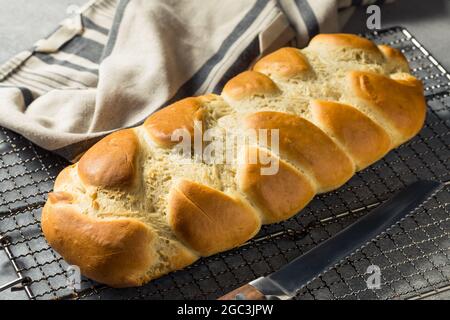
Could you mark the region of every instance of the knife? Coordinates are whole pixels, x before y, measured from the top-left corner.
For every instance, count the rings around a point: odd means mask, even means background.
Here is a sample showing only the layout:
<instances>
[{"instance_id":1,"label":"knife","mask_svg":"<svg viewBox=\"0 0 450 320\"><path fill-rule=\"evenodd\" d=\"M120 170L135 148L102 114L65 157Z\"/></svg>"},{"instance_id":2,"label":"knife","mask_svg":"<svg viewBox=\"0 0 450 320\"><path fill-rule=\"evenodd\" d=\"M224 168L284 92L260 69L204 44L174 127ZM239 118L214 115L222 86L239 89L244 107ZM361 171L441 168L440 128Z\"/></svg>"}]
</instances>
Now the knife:
<instances>
[{"instance_id":1,"label":"knife","mask_svg":"<svg viewBox=\"0 0 450 320\"><path fill-rule=\"evenodd\" d=\"M335 235L286 265L279 270L265 277L261 277L244 285L219 298L219 300L257 300L276 299L285 300L293 298L300 289L321 274L337 264L343 259L372 240L403 219L427 200L441 188L442 184L435 181L422 180L413 183L397 193L390 199Z\"/></svg>"}]
</instances>

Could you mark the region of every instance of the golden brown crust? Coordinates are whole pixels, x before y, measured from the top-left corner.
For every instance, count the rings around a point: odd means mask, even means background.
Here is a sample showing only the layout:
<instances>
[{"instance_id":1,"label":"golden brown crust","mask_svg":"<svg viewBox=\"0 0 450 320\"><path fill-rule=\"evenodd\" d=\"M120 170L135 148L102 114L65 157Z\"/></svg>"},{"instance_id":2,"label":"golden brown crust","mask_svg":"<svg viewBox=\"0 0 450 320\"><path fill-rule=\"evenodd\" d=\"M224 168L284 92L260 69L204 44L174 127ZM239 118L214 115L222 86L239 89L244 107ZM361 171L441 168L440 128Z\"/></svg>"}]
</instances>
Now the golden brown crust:
<instances>
[{"instance_id":1,"label":"golden brown crust","mask_svg":"<svg viewBox=\"0 0 450 320\"><path fill-rule=\"evenodd\" d=\"M315 100L311 104L311 112L314 122L326 132L338 140L339 142L349 154L355 163L358 170L365 168L385 155L390 150L391 144L390 138L383 128L378 125L368 117L355 108L351 106L330 101Z\"/></svg>"},{"instance_id":2,"label":"golden brown crust","mask_svg":"<svg viewBox=\"0 0 450 320\"><path fill-rule=\"evenodd\" d=\"M194 253L194 252L183 245L180 242L176 241L176 244L173 244L175 248L174 250L175 252L170 256L167 267L163 269L161 268L158 273L152 274L149 280L157 278L162 276L170 272L184 268L190 265L199 259L199 256Z\"/></svg>"},{"instance_id":3,"label":"golden brown crust","mask_svg":"<svg viewBox=\"0 0 450 320\"><path fill-rule=\"evenodd\" d=\"M309 64L306 58L299 49L295 48L285 47L287 48L282 48L264 57L260 60L254 65L253 70L267 75L268 76L276 76L282 78L294 78L304 74L308 72L310 68Z\"/></svg>"},{"instance_id":4,"label":"golden brown crust","mask_svg":"<svg viewBox=\"0 0 450 320\"><path fill-rule=\"evenodd\" d=\"M70 171L77 165L73 164L63 169L58 175L55 181L54 186L54 190L57 191L58 191L63 188L61 187L72 182L73 179L72 178L70 175Z\"/></svg>"},{"instance_id":5,"label":"golden brown crust","mask_svg":"<svg viewBox=\"0 0 450 320\"><path fill-rule=\"evenodd\" d=\"M137 220L128 218L124 219L104 220L89 217L79 212L71 203L72 196L67 193L52 193L44 207L42 215L42 229L47 240L52 247L65 258L66 262L80 267L82 273L92 279L114 287L124 287L141 285L147 280L146 273L156 257L152 249L152 242L155 235L147 226Z\"/></svg>"},{"instance_id":6,"label":"golden brown crust","mask_svg":"<svg viewBox=\"0 0 450 320\"><path fill-rule=\"evenodd\" d=\"M219 95L211 93L196 97L198 99L203 103L205 103L217 100L221 100L221 97Z\"/></svg>"},{"instance_id":7,"label":"golden brown crust","mask_svg":"<svg viewBox=\"0 0 450 320\"><path fill-rule=\"evenodd\" d=\"M365 38L356 35L350 34L341 34L337 33L335 34L319 34L312 38L308 46L309 48L314 49L316 48L321 49L326 48L331 49L337 47L344 48L361 49L366 51L370 51L376 54L380 53L376 45L371 41Z\"/></svg>"},{"instance_id":8,"label":"golden brown crust","mask_svg":"<svg viewBox=\"0 0 450 320\"><path fill-rule=\"evenodd\" d=\"M119 187L125 187L130 185L134 179L135 173L135 160L138 149L138 140L132 128L115 132L107 136L98 142L87 151L81 158L78 164L78 173L83 183L87 185L106 188Z\"/></svg>"},{"instance_id":9,"label":"golden brown crust","mask_svg":"<svg viewBox=\"0 0 450 320\"><path fill-rule=\"evenodd\" d=\"M73 198L72 194L71 194L67 192L52 192L48 194L48 202L50 205L57 204L69 204L73 203L74 198Z\"/></svg>"},{"instance_id":10,"label":"golden brown crust","mask_svg":"<svg viewBox=\"0 0 450 320\"><path fill-rule=\"evenodd\" d=\"M180 139L172 140L172 134L177 130L186 130L192 138L194 135L194 129L195 121L203 122L203 109L201 100L199 98L191 97L179 101L163 109L162 109L148 117L144 124L144 127L152 140L162 147L170 147L180 142Z\"/></svg>"},{"instance_id":11,"label":"golden brown crust","mask_svg":"<svg viewBox=\"0 0 450 320\"><path fill-rule=\"evenodd\" d=\"M250 98L255 96L259 96L274 95L279 93L279 89L276 85L270 78L263 74L255 71L245 71L231 79L226 83L222 92L222 95L234 100L241 100Z\"/></svg>"},{"instance_id":12,"label":"golden brown crust","mask_svg":"<svg viewBox=\"0 0 450 320\"><path fill-rule=\"evenodd\" d=\"M178 238L202 256L207 256L233 248L243 243L255 235L260 227L260 219L256 212L241 200L233 198L219 191L198 183L186 180L182 180L172 189L169 196L168 215L168 223Z\"/></svg>"},{"instance_id":13,"label":"golden brown crust","mask_svg":"<svg viewBox=\"0 0 450 320\"><path fill-rule=\"evenodd\" d=\"M313 124L305 119L294 115L278 112L259 112L248 115L245 120L247 128L258 129L279 129L279 147L282 154L286 154L290 159L311 172L316 180L319 192L324 192L338 187L346 182L354 174L354 167L353 163L343 151L334 143L332 139L321 130ZM272 141L269 137L268 141Z\"/></svg>"},{"instance_id":14,"label":"golden brown crust","mask_svg":"<svg viewBox=\"0 0 450 320\"><path fill-rule=\"evenodd\" d=\"M365 103L366 106L379 117L383 119L384 124L389 125L391 133L394 138L394 147L408 140L418 133L422 127L425 119L426 107L421 82L409 75L407 79L396 80L374 73L354 71L349 74L350 90L350 94L355 96Z\"/></svg>"},{"instance_id":15,"label":"golden brown crust","mask_svg":"<svg viewBox=\"0 0 450 320\"><path fill-rule=\"evenodd\" d=\"M379 50L381 51L387 61L392 63L396 65L399 69L405 72L409 72L409 66L407 60L400 50L398 50L387 45L378 45Z\"/></svg>"},{"instance_id":16,"label":"golden brown crust","mask_svg":"<svg viewBox=\"0 0 450 320\"><path fill-rule=\"evenodd\" d=\"M247 194L254 203L258 205L263 214L263 223L268 224L282 221L289 218L304 208L315 195L315 190L313 185L309 179L302 173L285 162L277 158L265 150L255 147L250 147L247 151L246 161L241 164L238 169L238 179L240 189ZM278 161L278 171L274 174L269 174L263 175L261 169L269 166L264 164L269 158L273 161Z\"/></svg>"}]
</instances>

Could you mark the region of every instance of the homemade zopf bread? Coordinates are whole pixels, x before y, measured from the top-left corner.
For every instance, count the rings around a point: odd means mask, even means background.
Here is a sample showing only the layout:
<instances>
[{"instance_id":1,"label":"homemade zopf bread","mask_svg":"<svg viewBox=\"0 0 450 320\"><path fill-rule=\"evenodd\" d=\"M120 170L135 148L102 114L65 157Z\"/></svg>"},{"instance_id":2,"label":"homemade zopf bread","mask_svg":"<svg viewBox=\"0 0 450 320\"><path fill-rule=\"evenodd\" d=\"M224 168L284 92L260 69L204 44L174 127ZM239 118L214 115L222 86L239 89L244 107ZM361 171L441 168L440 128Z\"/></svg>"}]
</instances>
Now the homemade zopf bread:
<instances>
[{"instance_id":1,"label":"homemade zopf bread","mask_svg":"<svg viewBox=\"0 0 450 320\"><path fill-rule=\"evenodd\" d=\"M100 282L116 287L137 286L172 271L185 267L200 258L239 246L255 235L263 224L278 222L289 218L305 207L315 194L335 189L345 183L357 171L365 168L385 155L388 151L413 137L423 126L426 110L421 82L409 74L408 65L401 52L387 46L377 46L369 40L354 35L338 34L323 34L315 37L306 49L283 48L263 58L250 70L237 75L226 84L221 95L209 95L184 99L150 116L142 126L116 132L104 138L85 153L77 163L68 167L61 172L43 210L42 229L50 245L70 263L79 266L84 275ZM199 124L205 129L213 129L219 137L223 131L244 135L247 129L278 129L279 153L275 152L270 144L263 147L258 141L245 147L244 156L255 155L258 161L234 161L226 163L178 157L173 151L179 140L170 139L175 130L182 129L192 135ZM260 174L265 165L258 157L278 160L278 170L272 175Z\"/></svg>"}]
</instances>

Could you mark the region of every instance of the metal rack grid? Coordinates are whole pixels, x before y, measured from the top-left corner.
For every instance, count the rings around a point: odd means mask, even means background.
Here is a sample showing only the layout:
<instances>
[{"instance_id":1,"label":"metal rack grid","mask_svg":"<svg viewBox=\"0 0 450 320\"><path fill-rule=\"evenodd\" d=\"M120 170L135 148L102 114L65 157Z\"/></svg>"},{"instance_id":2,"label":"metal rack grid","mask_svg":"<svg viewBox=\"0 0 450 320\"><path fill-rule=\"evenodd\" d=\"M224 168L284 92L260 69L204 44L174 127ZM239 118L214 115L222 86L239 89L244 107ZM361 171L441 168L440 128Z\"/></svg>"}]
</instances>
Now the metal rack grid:
<instances>
[{"instance_id":1,"label":"metal rack grid","mask_svg":"<svg viewBox=\"0 0 450 320\"><path fill-rule=\"evenodd\" d=\"M196 299L215 298L251 280L274 271L286 263L334 234L390 197L393 192L418 179L433 179L447 182L446 186L420 209L378 239L310 283L298 293L296 299L351 299L424 298L450 289L450 217L449 210L450 196L448 183L450 179L450 76L424 48L404 29L397 27L365 35L379 43L385 43L401 49L410 62L413 73L423 80L429 108L426 125L416 138L395 150L371 167L359 173L340 189L317 197L297 216L283 223L265 226L257 237L239 248L201 260L188 268L168 275L140 288L112 289L83 278L80 291L70 287L66 262L48 246L40 230L40 210L57 174L66 164L64 160L35 146L20 136L0 127L0 242L13 276L8 283L0 284L18 290L30 299L53 299L57 298L94 299L108 298L113 299ZM367 289L365 270L371 263L381 268L381 289ZM0 280L2 276L1 269L6 265L0 263ZM8 297L4 290L0 297Z\"/></svg>"}]
</instances>

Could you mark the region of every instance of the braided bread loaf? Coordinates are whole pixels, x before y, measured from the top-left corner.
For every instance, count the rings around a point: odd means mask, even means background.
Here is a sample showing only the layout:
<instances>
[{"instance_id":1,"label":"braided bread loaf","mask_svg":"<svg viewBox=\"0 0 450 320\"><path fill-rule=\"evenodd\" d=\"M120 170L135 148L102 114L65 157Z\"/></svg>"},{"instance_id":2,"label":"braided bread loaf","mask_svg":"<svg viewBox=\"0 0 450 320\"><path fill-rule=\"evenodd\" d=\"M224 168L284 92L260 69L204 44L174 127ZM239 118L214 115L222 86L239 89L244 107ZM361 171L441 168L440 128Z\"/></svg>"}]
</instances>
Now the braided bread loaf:
<instances>
[{"instance_id":1,"label":"braided bread loaf","mask_svg":"<svg viewBox=\"0 0 450 320\"><path fill-rule=\"evenodd\" d=\"M90 148L77 163L66 168L59 175L42 213L42 229L50 245L70 263L79 266L83 274L102 283L117 287L136 286L193 263L197 259L239 246L257 233L261 225L285 220L300 211L316 194L339 188L357 171L363 169L384 156L387 152L413 137L423 126L426 110L421 82L410 75L407 61L400 52L387 46L377 46L367 39L347 34L323 34L315 37L306 49L283 48L263 58L249 71L239 74L225 85L221 96L214 95L186 98L150 116L142 126L113 133ZM200 121L205 128L223 128L237 133L245 129L279 129L279 158L269 149L256 144L248 146L246 151L277 158L280 165L275 175L262 175L260 169L265 165L260 161L253 163L207 163L193 159L178 162L171 152L176 142L171 139L173 131L181 128L193 134L196 121Z\"/></svg>"}]
</instances>

